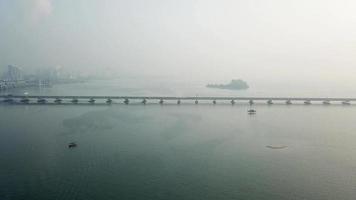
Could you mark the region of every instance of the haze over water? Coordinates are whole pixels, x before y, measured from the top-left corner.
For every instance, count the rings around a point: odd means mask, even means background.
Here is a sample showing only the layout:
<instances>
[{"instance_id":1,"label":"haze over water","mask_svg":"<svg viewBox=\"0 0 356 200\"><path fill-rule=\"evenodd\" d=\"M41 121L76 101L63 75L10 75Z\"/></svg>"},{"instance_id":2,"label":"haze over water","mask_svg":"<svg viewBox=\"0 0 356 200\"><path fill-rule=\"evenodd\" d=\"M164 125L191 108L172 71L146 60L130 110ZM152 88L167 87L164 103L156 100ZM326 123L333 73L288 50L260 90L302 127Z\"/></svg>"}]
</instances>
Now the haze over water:
<instances>
[{"instance_id":1,"label":"haze over water","mask_svg":"<svg viewBox=\"0 0 356 200\"><path fill-rule=\"evenodd\" d=\"M71 84L53 85L51 88L43 87L39 89L29 88L17 88L10 91L3 91L2 94L11 94L24 95L25 92L29 95L79 95L98 96L102 95L113 96L125 96L129 95L138 96L202 96L226 96L263 97L320 97L351 98L356 97L356 89L351 82L331 81L327 82L319 80L308 80L304 82L287 82L276 79L271 81L251 80L247 80L250 89L237 91L231 90L213 89L205 87L208 83L225 84L230 82L232 78L228 79L219 79L196 77L197 78L187 77L163 76L138 76L136 77L122 77L113 79L101 80L94 80L87 82L75 84Z\"/></svg>"},{"instance_id":2,"label":"haze over water","mask_svg":"<svg viewBox=\"0 0 356 200\"><path fill-rule=\"evenodd\" d=\"M0 166L0 199L189 199L350 199L354 199L356 182L356 136L354 119L356 111L356 106L290 105L278 104L270 106L263 104L253 105L258 114L251 116L246 113L250 106L245 103L239 103L232 107L227 101L218 105L185 103L181 105L167 104L162 106L154 102L147 105L135 104L91 105L87 104L73 105L0 105ZM164 81L164 79L131 79L123 78L118 80L89 82L81 84L58 85L40 90L34 89L19 90L13 93L45 94L120 95L194 95L198 91L203 95L228 95L235 96L256 94L253 87L248 91L236 92L205 89L201 83L187 83L183 81ZM280 90L276 91L262 89L261 94L279 94L283 96L294 92ZM75 140L79 146L74 149L68 149L67 144ZM283 149L269 149L267 145L276 146L288 146Z\"/></svg>"},{"instance_id":3,"label":"haze over water","mask_svg":"<svg viewBox=\"0 0 356 200\"><path fill-rule=\"evenodd\" d=\"M356 105L342 105L338 101L325 106L320 102L305 105L301 102L288 105L281 101L269 106L264 102L258 102L251 107L258 112L249 116L246 111L252 108L245 102L238 101L233 107L229 101L219 102L214 106L211 101L199 101L199 105L184 101L178 106L175 101L165 101L163 105L151 100L144 106L137 100L131 100L129 106L118 100L107 106L104 99L92 105L82 100L75 106L66 99L62 106L52 103L8 104L0 102L0 200L50 199L97 200L105 199L172 200L244 200L327 199L356 200ZM85 83L58 84L48 88L17 88L0 94L35 95L178 96L291 97L323 97L356 98L356 1L350 0L107 0L0 0L0 90L18 86L77 81L76 77L96 77ZM232 79L244 79L250 86L249 90L241 91L210 89L204 85L229 83ZM79 145L75 148L67 148L72 141Z\"/></svg>"}]
</instances>

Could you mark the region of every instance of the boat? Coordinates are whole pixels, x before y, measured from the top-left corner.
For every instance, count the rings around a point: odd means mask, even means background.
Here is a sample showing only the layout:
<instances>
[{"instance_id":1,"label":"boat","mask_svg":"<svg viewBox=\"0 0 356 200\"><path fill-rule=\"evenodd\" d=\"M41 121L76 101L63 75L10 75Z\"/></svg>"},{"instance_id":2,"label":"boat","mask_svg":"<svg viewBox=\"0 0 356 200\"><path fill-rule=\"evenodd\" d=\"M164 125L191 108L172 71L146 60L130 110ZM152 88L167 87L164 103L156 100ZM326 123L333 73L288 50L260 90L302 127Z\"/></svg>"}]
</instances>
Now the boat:
<instances>
[{"instance_id":1,"label":"boat","mask_svg":"<svg viewBox=\"0 0 356 200\"><path fill-rule=\"evenodd\" d=\"M74 142L72 142L68 144L68 148L73 148L77 147L77 144Z\"/></svg>"},{"instance_id":2,"label":"boat","mask_svg":"<svg viewBox=\"0 0 356 200\"><path fill-rule=\"evenodd\" d=\"M256 114L256 110L252 109L250 109L249 111L248 109L248 114Z\"/></svg>"}]
</instances>

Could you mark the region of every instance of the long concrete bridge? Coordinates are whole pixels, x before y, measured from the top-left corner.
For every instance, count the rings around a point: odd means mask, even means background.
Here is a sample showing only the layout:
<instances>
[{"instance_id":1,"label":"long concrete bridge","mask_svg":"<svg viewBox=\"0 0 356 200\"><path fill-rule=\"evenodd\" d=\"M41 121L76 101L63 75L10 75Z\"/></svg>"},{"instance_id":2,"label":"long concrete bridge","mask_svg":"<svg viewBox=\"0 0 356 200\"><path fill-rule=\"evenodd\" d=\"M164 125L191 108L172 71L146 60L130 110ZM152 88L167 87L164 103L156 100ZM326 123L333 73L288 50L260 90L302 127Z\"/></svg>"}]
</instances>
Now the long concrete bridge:
<instances>
[{"instance_id":1,"label":"long concrete bridge","mask_svg":"<svg viewBox=\"0 0 356 200\"><path fill-rule=\"evenodd\" d=\"M108 104L111 104L115 102L121 103L128 104L133 101L138 102L145 104L149 102L154 103L164 104L166 102L173 102L177 104L180 104L184 102L192 102L199 105L199 102L211 102L212 104L216 104L219 102L225 102L227 101L233 105L238 102L243 102L247 103L251 105L257 102L262 102L270 105L276 102L280 103L284 103L288 105L295 103L300 103L304 104L309 105L315 102L325 104L323 105L328 105L332 103L340 103L344 105L350 105L351 103L356 101L356 98L323 98L287 97L220 97L222 96L216 97L212 96L200 97L186 96L188 97L164 96L71 96L31 95L0 95L0 101L7 103L20 103L24 104L33 103L43 104L50 103L54 103L58 104L65 103L71 103L75 104L80 103L89 103L94 104L97 102L104 102Z\"/></svg>"}]
</instances>

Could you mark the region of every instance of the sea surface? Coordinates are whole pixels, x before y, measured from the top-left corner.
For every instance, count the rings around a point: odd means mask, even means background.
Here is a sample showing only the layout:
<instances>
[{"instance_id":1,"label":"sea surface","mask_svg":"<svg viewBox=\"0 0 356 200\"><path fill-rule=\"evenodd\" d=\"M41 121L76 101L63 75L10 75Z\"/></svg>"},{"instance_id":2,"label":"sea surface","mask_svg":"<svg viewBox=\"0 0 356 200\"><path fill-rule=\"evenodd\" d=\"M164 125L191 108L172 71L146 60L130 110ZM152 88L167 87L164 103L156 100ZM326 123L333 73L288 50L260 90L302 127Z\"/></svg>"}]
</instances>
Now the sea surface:
<instances>
[{"instance_id":1,"label":"sea surface","mask_svg":"<svg viewBox=\"0 0 356 200\"><path fill-rule=\"evenodd\" d=\"M275 200L296 199L318 200L325 199L356 200L356 105L345 106L337 103L327 106L319 104L308 105L296 104L287 106L282 102L269 106L262 102L251 106L258 111L256 115L248 115L246 111L252 107L245 102L239 102L233 106L226 102L219 102L215 106L210 102L200 102L198 106L191 102L185 102L181 105L170 102L160 105L153 101L145 106L136 101L127 106L118 100L113 105L80 103L76 105L67 104L63 105L16 105L0 104L0 200L51 199L62 200L104 200L108 199L147 200L200 200L271 199ZM29 88L3 92L9 94L76 95L132 95L203 96L269 96L356 97L356 92L350 87L332 87L285 84L256 84L246 91L232 91L204 88L206 82L179 80L172 80L168 78L121 78L116 80L97 80L84 83L56 85L50 88ZM78 147L71 149L67 147L69 142L76 142Z\"/></svg>"}]
</instances>

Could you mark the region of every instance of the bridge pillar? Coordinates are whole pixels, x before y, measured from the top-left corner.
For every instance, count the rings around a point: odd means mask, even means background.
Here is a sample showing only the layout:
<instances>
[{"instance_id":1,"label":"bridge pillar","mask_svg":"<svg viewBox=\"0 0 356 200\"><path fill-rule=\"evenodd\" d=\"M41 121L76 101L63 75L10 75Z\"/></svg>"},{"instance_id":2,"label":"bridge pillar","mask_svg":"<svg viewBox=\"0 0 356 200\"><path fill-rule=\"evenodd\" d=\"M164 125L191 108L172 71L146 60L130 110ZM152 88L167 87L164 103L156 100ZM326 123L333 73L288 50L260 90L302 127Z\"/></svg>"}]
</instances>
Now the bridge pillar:
<instances>
[{"instance_id":1,"label":"bridge pillar","mask_svg":"<svg viewBox=\"0 0 356 200\"><path fill-rule=\"evenodd\" d=\"M217 101L216 103L216 100L213 100L213 104L216 105Z\"/></svg>"},{"instance_id":2,"label":"bridge pillar","mask_svg":"<svg viewBox=\"0 0 356 200\"><path fill-rule=\"evenodd\" d=\"M352 104L348 101L343 101L342 104L345 105L350 105Z\"/></svg>"},{"instance_id":3,"label":"bridge pillar","mask_svg":"<svg viewBox=\"0 0 356 200\"><path fill-rule=\"evenodd\" d=\"M6 98L2 101L6 103L10 103L14 102L14 99L10 98Z\"/></svg>"},{"instance_id":4,"label":"bridge pillar","mask_svg":"<svg viewBox=\"0 0 356 200\"><path fill-rule=\"evenodd\" d=\"M267 103L268 105L272 105L273 103L273 101L272 100L268 100Z\"/></svg>"},{"instance_id":5,"label":"bridge pillar","mask_svg":"<svg viewBox=\"0 0 356 200\"><path fill-rule=\"evenodd\" d=\"M54 101L54 103L60 104L62 101L62 99L58 98L57 97Z\"/></svg>"},{"instance_id":6,"label":"bridge pillar","mask_svg":"<svg viewBox=\"0 0 356 200\"><path fill-rule=\"evenodd\" d=\"M287 105L291 105L292 104L291 100L287 100L286 103Z\"/></svg>"},{"instance_id":7,"label":"bridge pillar","mask_svg":"<svg viewBox=\"0 0 356 200\"><path fill-rule=\"evenodd\" d=\"M71 102L75 104L77 104L79 102L78 99L74 98L74 100L73 98Z\"/></svg>"},{"instance_id":8,"label":"bridge pillar","mask_svg":"<svg viewBox=\"0 0 356 200\"><path fill-rule=\"evenodd\" d=\"M254 104L254 101L253 100L249 100L249 104L252 105Z\"/></svg>"},{"instance_id":9,"label":"bridge pillar","mask_svg":"<svg viewBox=\"0 0 356 200\"><path fill-rule=\"evenodd\" d=\"M330 105L330 101L323 101L323 104L326 105Z\"/></svg>"},{"instance_id":10,"label":"bridge pillar","mask_svg":"<svg viewBox=\"0 0 356 200\"><path fill-rule=\"evenodd\" d=\"M124 102L127 106L129 103L129 99L127 98L125 98Z\"/></svg>"},{"instance_id":11,"label":"bridge pillar","mask_svg":"<svg viewBox=\"0 0 356 200\"><path fill-rule=\"evenodd\" d=\"M162 98L161 98L159 102L159 104L163 105L164 101Z\"/></svg>"},{"instance_id":12,"label":"bridge pillar","mask_svg":"<svg viewBox=\"0 0 356 200\"><path fill-rule=\"evenodd\" d=\"M143 103L145 105L147 102L146 98L145 100L144 98L142 101L142 105Z\"/></svg>"},{"instance_id":13,"label":"bridge pillar","mask_svg":"<svg viewBox=\"0 0 356 200\"><path fill-rule=\"evenodd\" d=\"M106 101L107 104L111 104L112 103L112 99L108 98Z\"/></svg>"},{"instance_id":14,"label":"bridge pillar","mask_svg":"<svg viewBox=\"0 0 356 200\"><path fill-rule=\"evenodd\" d=\"M198 100L195 100L195 104L198 104L199 103Z\"/></svg>"},{"instance_id":15,"label":"bridge pillar","mask_svg":"<svg viewBox=\"0 0 356 200\"><path fill-rule=\"evenodd\" d=\"M310 105L311 103L311 101L309 100L307 100L305 101L304 102L305 105Z\"/></svg>"},{"instance_id":16,"label":"bridge pillar","mask_svg":"<svg viewBox=\"0 0 356 200\"><path fill-rule=\"evenodd\" d=\"M38 98L37 101L37 103L42 103L43 104L47 102L46 99L40 98Z\"/></svg>"},{"instance_id":17,"label":"bridge pillar","mask_svg":"<svg viewBox=\"0 0 356 200\"><path fill-rule=\"evenodd\" d=\"M96 100L94 98L90 98L88 102L92 104L94 104Z\"/></svg>"},{"instance_id":18,"label":"bridge pillar","mask_svg":"<svg viewBox=\"0 0 356 200\"><path fill-rule=\"evenodd\" d=\"M231 104L234 105L235 104L235 100L231 100Z\"/></svg>"},{"instance_id":19,"label":"bridge pillar","mask_svg":"<svg viewBox=\"0 0 356 200\"><path fill-rule=\"evenodd\" d=\"M177 101L178 106L179 105L181 104L181 100L179 98Z\"/></svg>"},{"instance_id":20,"label":"bridge pillar","mask_svg":"<svg viewBox=\"0 0 356 200\"><path fill-rule=\"evenodd\" d=\"M25 103L26 104L30 102L31 101L27 98L23 98L19 101L22 103Z\"/></svg>"}]
</instances>

